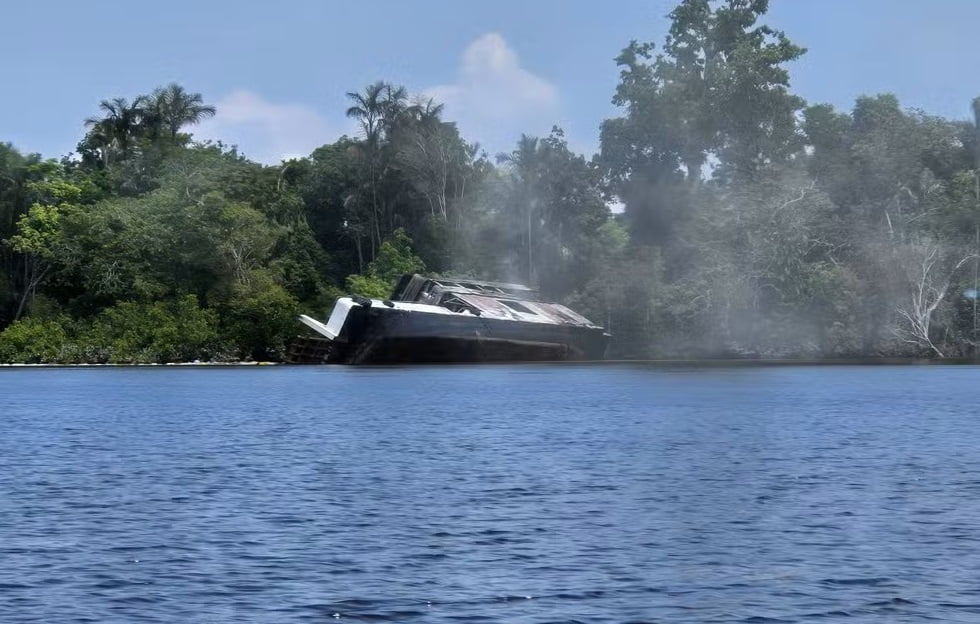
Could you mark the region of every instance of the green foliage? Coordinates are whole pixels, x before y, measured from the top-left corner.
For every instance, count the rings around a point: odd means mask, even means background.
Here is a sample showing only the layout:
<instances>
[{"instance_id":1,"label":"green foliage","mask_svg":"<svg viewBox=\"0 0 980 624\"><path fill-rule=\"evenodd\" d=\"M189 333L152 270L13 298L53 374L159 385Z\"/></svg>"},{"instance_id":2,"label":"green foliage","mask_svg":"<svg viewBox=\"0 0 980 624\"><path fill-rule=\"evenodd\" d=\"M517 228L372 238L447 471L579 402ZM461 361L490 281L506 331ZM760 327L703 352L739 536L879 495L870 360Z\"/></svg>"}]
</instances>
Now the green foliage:
<instances>
[{"instance_id":1,"label":"green foliage","mask_svg":"<svg viewBox=\"0 0 980 624\"><path fill-rule=\"evenodd\" d=\"M61 280L66 286L66 300L79 298L78 305L101 306L128 299L154 300L171 293L169 268L173 262L171 255L179 252L167 222L167 215L173 208L168 196L157 193L140 198L126 198L104 201L85 211L78 212L65 219L63 224L65 251L61 257Z\"/></svg>"},{"instance_id":2,"label":"green foliage","mask_svg":"<svg viewBox=\"0 0 980 624\"><path fill-rule=\"evenodd\" d=\"M147 99L143 115L144 132L155 138L167 138L176 143L180 131L184 126L196 124L215 115L217 111L214 106L204 104L201 94L188 92L176 82L157 89Z\"/></svg>"},{"instance_id":3,"label":"green foliage","mask_svg":"<svg viewBox=\"0 0 980 624\"><path fill-rule=\"evenodd\" d=\"M363 296L375 299L386 299L391 293L393 284L379 278L368 275L352 275L347 277L346 284L346 289L349 293Z\"/></svg>"},{"instance_id":4,"label":"green foliage","mask_svg":"<svg viewBox=\"0 0 980 624\"><path fill-rule=\"evenodd\" d=\"M495 274L513 274L515 269L521 281L536 284L549 296L560 297L569 293L596 258L596 250L593 245L595 231L607 220L609 212L602 199L600 170L580 156L569 151L562 129L555 127L549 136L543 139L523 135L513 153L497 156L505 166L502 176L496 179L498 211L492 217L490 227L497 235L491 244L490 254L498 259Z\"/></svg>"},{"instance_id":5,"label":"green foliage","mask_svg":"<svg viewBox=\"0 0 980 624\"><path fill-rule=\"evenodd\" d=\"M403 229L397 229L391 239L384 241L377 256L369 266L369 275L392 283L404 274L424 271L425 267L420 258L413 253L412 246L412 241Z\"/></svg>"},{"instance_id":6,"label":"green foliage","mask_svg":"<svg viewBox=\"0 0 980 624\"><path fill-rule=\"evenodd\" d=\"M84 347L78 357L85 361L134 364L202 360L209 360L214 356L217 343L217 316L214 310L201 309L194 296L189 295L165 302L120 302L96 315L88 329L81 333L79 342Z\"/></svg>"},{"instance_id":7,"label":"green foliage","mask_svg":"<svg viewBox=\"0 0 980 624\"><path fill-rule=\"evenodd\" d=\"M86 119L85 124L90 130L76 148L87 165L108 170L129 168L129 176L139 169L130 165L155 165L159 156L169 148L185 144L187 139L178 133L184 126L195 124L216 114L215 107L204 104L201 94L189 93L180 85L173 83L157 89L151 95L140 95L131 100L121 97L104 100L98 105L103 116ZM133 191L129 184L134 178L116 177L116 183Z\"/></svg>"},{"instance_id":8,"label":"green foliage","mask_svg":"<svg viewBox=\"0 0 980 624\"><path fill-rule=\"evenodd\" d=\"M750 179L768 164L784 162L803 148L795 117L804 101L789 92L789 76L784 65L805 53L781 32L757 23L767 8L768 2L682 0L670 15L672 23L661 54L654 56L654 44L631 42L616 60L623 71L613 102L625 109L625 116L604 121L600 131L601 152L599 158L613 192L624 202L636 242L662 246L678 236L693 207L703 200L697 191L706 164L715 160L715 179Z\"/></svg>"},{"instance_id":9,"label":"green foliage","mask_svg":"<svg viewBox=\"0 0 980 624\"><path fill-rule=\"evenodd\" d=\"M65 327L70 325L70 321L65 318L46 319L42 318L24 318L13 323L0 333L0 363L24 363L37 364L62 362L69 335Z\"/></svg>"},{"instance_id":10,"label":"green foliage","mask_svg":"<svg viewBox=\"0 0 980 624\"><path fill-rule=\"evenodd\" d=\"M218 272L228 280L242 284L250 281L250 273L265 263L277 238L277 232L259 211L244 203L230 201L219 192L214 191L204 195L196 206L190 207L190 218L198 224L202 243L212 245L218 260Z\"/></svg>"},{"instance_id":11,"label":"green foliage","mask_svg":"<svg viewBox=\"0 0 980 624\"><path fill-rule=\"evenodd\" d=\"M53 259L57 252L56 245L60 237L60 220L67 207L52 206L35 203L28 210L18 221L16 228L17 233L9 238L7 242L14 251L21 254L31 254L47 259Z\"/></svg>"},{"instance_id":12,"label":"green foliage","mask_svg":"<svg viewBox=\"0 0 980 624\"><path fill-rule=\"evenodd\" d=\"M255 271L245 281L235 285L229 299L220 306L223 342L228 345L237 359L262 361L280 360L288 343L297 333L296 318L300 311L298 301L271 278L267 272Z\"/></svg>"},{"instance_id":13,"label":"green foliage","mask_svg":"<svg viewBox=\"0 0 980 624\"><path fill-rule=\"evenodd\" d=\"M365 275L349 275L346 281L347 289L350 293L378 299L383 299L388 297L395 282L401 275L425 271L425 266L421 259L412 252L412 241L402 229L397 229L390 240L384 241L376 258L369 265Z\"/></svg>"},{"instance_id":14,"label":"green foliage","mask_svg":"<svg viewBox=\"0 0 980 624\"><path fill-rule=\"evenodd\" d=\"M808 106L791 91L788 67L805 52L764 21L768 0L681 0L670 14L672 24L662 44L630 42L616 60L622 73L612 100L623 112L600 126L600 153L590 160L572 151L559 127L544 137L524 136L494 164L444 116L442 106L382 80L347 95L359 132L277 166L264 166L219 143L195 144L186 129L217 112L201 96L173 83L137 97L105 99L78 146L79 159L46 160L0 143L0 330L0 360L39 362L149 362L199 359L279 360L297 329L296 313L325 313L342 290L384 299L398 275L426 271L530 283L546 298L565 302L613 331L613 357L978 355L977 308L966 294L975 287L976 246L980 229L980 98L973 124L902 109L894 95L861 96L848 113L820 104ZM625 206L622 215L609 214L613 203Z\"/></svg>"}]
</instances>

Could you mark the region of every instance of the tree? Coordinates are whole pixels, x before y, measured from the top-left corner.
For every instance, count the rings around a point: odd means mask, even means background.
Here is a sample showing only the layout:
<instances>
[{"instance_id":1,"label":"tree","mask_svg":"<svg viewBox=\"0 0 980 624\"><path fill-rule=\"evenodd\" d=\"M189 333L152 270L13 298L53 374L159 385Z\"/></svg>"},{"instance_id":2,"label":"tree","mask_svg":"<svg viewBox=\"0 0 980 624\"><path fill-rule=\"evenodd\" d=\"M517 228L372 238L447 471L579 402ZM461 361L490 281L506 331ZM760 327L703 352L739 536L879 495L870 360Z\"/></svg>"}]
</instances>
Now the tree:
<instances>
[{"instance_id":1,"label":"tree","mask_svg":"<svg viewBox=\"0 0 980 624\"><path fill-rule=\"evenodd\" d=\"M86 349L78 356L84 361L119 363L150 363L201 360L209 360L214 356L217 343L217 317L214 311L200 308L195 297L188 295L169 301L145 302L121 302L100 312L80 338Z\"/></svg>"},{"instance_id":2,"label":"tree","mask_svg":"<svg viewBox=\"0 0 980 624\"><path fill-rule=\"evenodd\" d=\"M139 96L130 103L126 98L118 97L100 102L99 108L104 113L103 117L92 117L85 120L85 125L91 129L80 145L80 151L94 149L98 151L103 166L107 167L116 159L125 159L129 156L131 147L141 127L149 103L147 96Z\"/></svg>"},{"instance_id":3,"label":"tree","mask_svg":"<svg viewBox=\"0 0 980 624\"><path fill-rule=\"evenodd\" d=\"M375 246L380 245L383 237L383 227L390 223L390 199L383 196L380 188L387 173L388 161L385 144L399 117L406 110L407 92L404 88L380 81L368 86L363 94L351 91L346 95L354 103L345 111L348 117L357 119L361 125L364 138L361 144L361 150L365 163L365 185L370 198L370 225L372 253L373 258Z\"/></svg>"},{"instance_id":4,"label":"tree","mask_svg":"<svg viewBox=\"0 0 980 624\"><path fill-rule=\"evenodd\" d=\"M504 186L499 213L502 233L516 239L503 244L510 251L505 257L518 267L520 278L529 283L539 284L544 291L553 296L563 296L570 293L587 279L590 261L594 252L591 236L608 218L609 212L601 196L601 172L581 156L570 151L561 129L556 127L543 139L522 135L514 151L497 157L505 167Z\"/></svg>"},{"instance_id":5,"label":"tree","mask_svg":"<svg viewBox=\"0 0 980 624\"><path fill-rule=\"evenodd\" d=\"M284 290L269 272L260 269L254 271L248 279L233 286L230 296L218 307L224 342L232 347L237 358L262 361L281 360L285 352L287 342L295 335L296 319L299 309L298 301Z\"/></svg>"},{"instance_id":6,"label":"tree","mask_svg":"<svg viewBox=\"0 0 980 624\"><path fill-rule=\"evenodd\" d=\"M248 285L254 270L265 264L276 240L277 234L260 212L245 204L228 201L215 191L203 197L199 208L202 213L199 217L200 223L207 228L203 233L204 238L213 244L227 272L238 284Z\"/></svg>"},{"instance_id":7,"label":"tree","mask_svg":"<svg viewBox=\"0 0 980 624\"><path fill-rule=\"evenodd\" d=\"M6 241L12 250L23 256L23 286L13 319L18 320L24 312L39 287L48 276L58 256L57 246L61 235L60 222L63 211L72 209L67 206L51 206L35 203L18 222L16 234Z\"/></svg>"},{"instance_id":8,"label":"tree","mask_svg":"<svg viewBox=\"0 0 980 624\"><path fill-rule=\"evenodd\" d=\"M421 259L412 252L412 241L403 229L397 229L391 239L384 241L376 258L369 264L366 274L347 276L347 289L350 293L379 299L383 299L388 297L395 282L401 275L425 271L425 266Z\"/></svg>"},{"instance_id":9,"label":"tree","mask_svg":"<svg viewBox=\"0 0 980 624\"><path fill-rule=\"evenodd\" d=\"M471 164L475 155L474 147L466 144L461 138L455 124L442 121L439 116L443 107L428 100L409 108L410 120L401 128L397 150L398 165L408 174L408 181L425 199L430 209L430 215L449 222L451 208L456 207L466 193L467 181L472 177ZM456 211L455 229L460 228L459 211Z\"/></svg>"},{"instance_id":10,"label":"tree","mask_svg":"<svg viewBox=\"0 0 980 624\"><path fill-rule=\"evenodd\" d=\"M953 275L970 260L977 259L975 254L966 255L954 264L945 260L940 246L930 240L917 243L904 245L898 249L896 254L898 265L905 273L909 288L905 300L898 304L897 309L901 321L894 329L896 336L904 342L930 350L940 358L945 357L943 351L934 343L932 326L934 313L945 301Z\"/></svg>"},{"instance_id":11,"label":"tree","mask_svg":"<svg viewBox=\"0 0 980 624\"><path fill-rule=\"evenodd\" d=\"M29 192L36 200L25 213L21 215L16 224L15 233L3 242L21 257L22 277L18 302L12 320L20 319L39 288L49 276L56 264L62 261L65 252L62 222L81 210L79 203L83 199L84 189L63 177L54 164L49 162L44 167L49 179L28 183Z\"/></svg>"},{"instance_id":12,"label":"tree","mask_svg":"<svg viewBox=\"0 0 980 624\"><path fill-rule=\"evenodd\" d=\"M33 318L24 318L13 323L0 333L0 363L54 363L63 362L67 344L69 343L69 332L65 329L69 322L66 318L53 319Z\"/></svg>"},{"instance_id":13,"label":"tree","mask_svg":"<svg viewBox=\"0 0 980 624\"><path fill-rule=\"evenodd\" d=\"M661 55L653 56L654 44L631 42L616 60L622 69L613 103L625 109L623 117L603 121L600 132L600 162L609 181L610 191L624 201L634 240L663 247L674 235L674 229L686 218L707 163L716 160L715 177L721 181L735 176L752 177L764 166L781 163L803 146L796 128L796 115L804 101L788 92L789 76L783 65L801 56L805 50L792 44L782 32L755 23L767 10L768 0L683 0L670 14L672 23Z\"/></svg>"},{"instance_id":14,"label":"tree","mask_svg":"<svg viewBox=\"0 0 980 624\"><path fill-rule=\"evenodd\" d=\"M39 155L23 155L8 143L0 143L0 329L12 321L16 310L20 304L18 293L22 292L21 281L24 275L23 257L3 242L16 234L18 222L34 201L29 186L40 175L37 166L40 162Z\"/></svg>"},{"instance_id":15,"label":"tree","mask_svg":"<svg viewBox=\"0 0 980 624\"><path fill-rule=\"evenodd\" d=\"M183 87L176 83L170 83L164 87L158 88L147 98L146 113L146 118L153 125L158 125L166 134L172 142L176 142L179 132L184 126L197 124L216 115L217 111L216 106L203 104L203 96L199 93L188 93Z\"/></svg>"}]
</instances>

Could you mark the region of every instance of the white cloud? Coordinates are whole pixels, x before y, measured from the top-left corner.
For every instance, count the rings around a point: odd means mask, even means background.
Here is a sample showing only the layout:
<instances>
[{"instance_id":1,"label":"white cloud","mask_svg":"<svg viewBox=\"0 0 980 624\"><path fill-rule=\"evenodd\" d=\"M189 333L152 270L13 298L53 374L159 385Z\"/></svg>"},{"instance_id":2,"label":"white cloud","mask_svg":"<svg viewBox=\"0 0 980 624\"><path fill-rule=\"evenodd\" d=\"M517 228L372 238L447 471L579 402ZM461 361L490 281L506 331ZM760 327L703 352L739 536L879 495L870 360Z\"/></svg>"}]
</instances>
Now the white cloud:
<instances>
[{"instance_id":1,"label":"white cloud","mask_svg":"<svg viewBox=\"0 0 980 624\"><path fill-rule=\"evenodd\" d=\"M232 92L215 103L218 112L216 116L190 129L196 140L220 140L227 144L237 145L244 154L254 160L268 164L276 164L286 158L306 156L315 148L333 141L348 128L335 127L310 106L290 103L273 103L254 92L242 89Z\"/></svg>"},{"instance_id":2,"label":"white cloud","mask_svg":"<svg viewBox=\"0 0 980 624\"><path fill-rule=\"evenodd\" d=\"M522 132L539 135L547 134L558 118L559 101L557 88L553 84L522 67L517 55L498 33L488 33L481 36L467 46L461 57L456 80L453 84L435 86L425 90L425 95L445 104L445 118L457 121L466 139L479 141L490 152L511 150Z\"/></svg>"}]
</instances>

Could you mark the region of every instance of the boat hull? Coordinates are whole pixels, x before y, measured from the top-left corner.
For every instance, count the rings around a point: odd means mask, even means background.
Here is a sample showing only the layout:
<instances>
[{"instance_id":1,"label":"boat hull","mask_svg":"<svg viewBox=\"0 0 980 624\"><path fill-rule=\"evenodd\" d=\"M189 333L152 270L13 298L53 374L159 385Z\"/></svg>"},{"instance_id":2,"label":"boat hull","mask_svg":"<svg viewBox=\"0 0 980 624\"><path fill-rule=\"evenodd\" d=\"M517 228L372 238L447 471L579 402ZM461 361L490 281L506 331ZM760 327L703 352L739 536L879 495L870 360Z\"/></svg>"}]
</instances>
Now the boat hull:
<instances>
[{"instance_id":1,"label":"boat hull","mask_svg":"<svg viewBox=\"0 0 980 624\"><path fill-rule=\"evenodd\" d=\"M333 341L327 361L337 363L360 364L431 363L596 360L603 359L609 336L601 328L526 322L467 315L443 315L379 306L355 306L349 310L341 332Z\"/></svg>"}]
</instances>

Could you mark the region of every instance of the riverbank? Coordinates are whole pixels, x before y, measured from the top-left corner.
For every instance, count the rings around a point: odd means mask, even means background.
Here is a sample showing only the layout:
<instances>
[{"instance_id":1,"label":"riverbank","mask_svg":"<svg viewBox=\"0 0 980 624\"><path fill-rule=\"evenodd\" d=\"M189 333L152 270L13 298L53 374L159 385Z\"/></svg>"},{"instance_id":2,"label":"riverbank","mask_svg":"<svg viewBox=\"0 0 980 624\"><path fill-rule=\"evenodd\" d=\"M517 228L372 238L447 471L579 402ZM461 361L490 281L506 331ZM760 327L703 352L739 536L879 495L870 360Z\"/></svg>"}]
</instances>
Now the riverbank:
<instances>
[{"instance_id":1,"label":"riverbank","mask_svg":"<svg viewBox=\"0 0 980 624\"><path fill-rule=\"evenodd\" d=\"M78 363L74 364L62 363L0 363L0 368L102 368L107 367L114 368L137 367L244 367L267 366L279 366L283 363L275 362L248 362L243 361L239 362L180 362L158 363Z\"/></svg>"}]
</instances>

